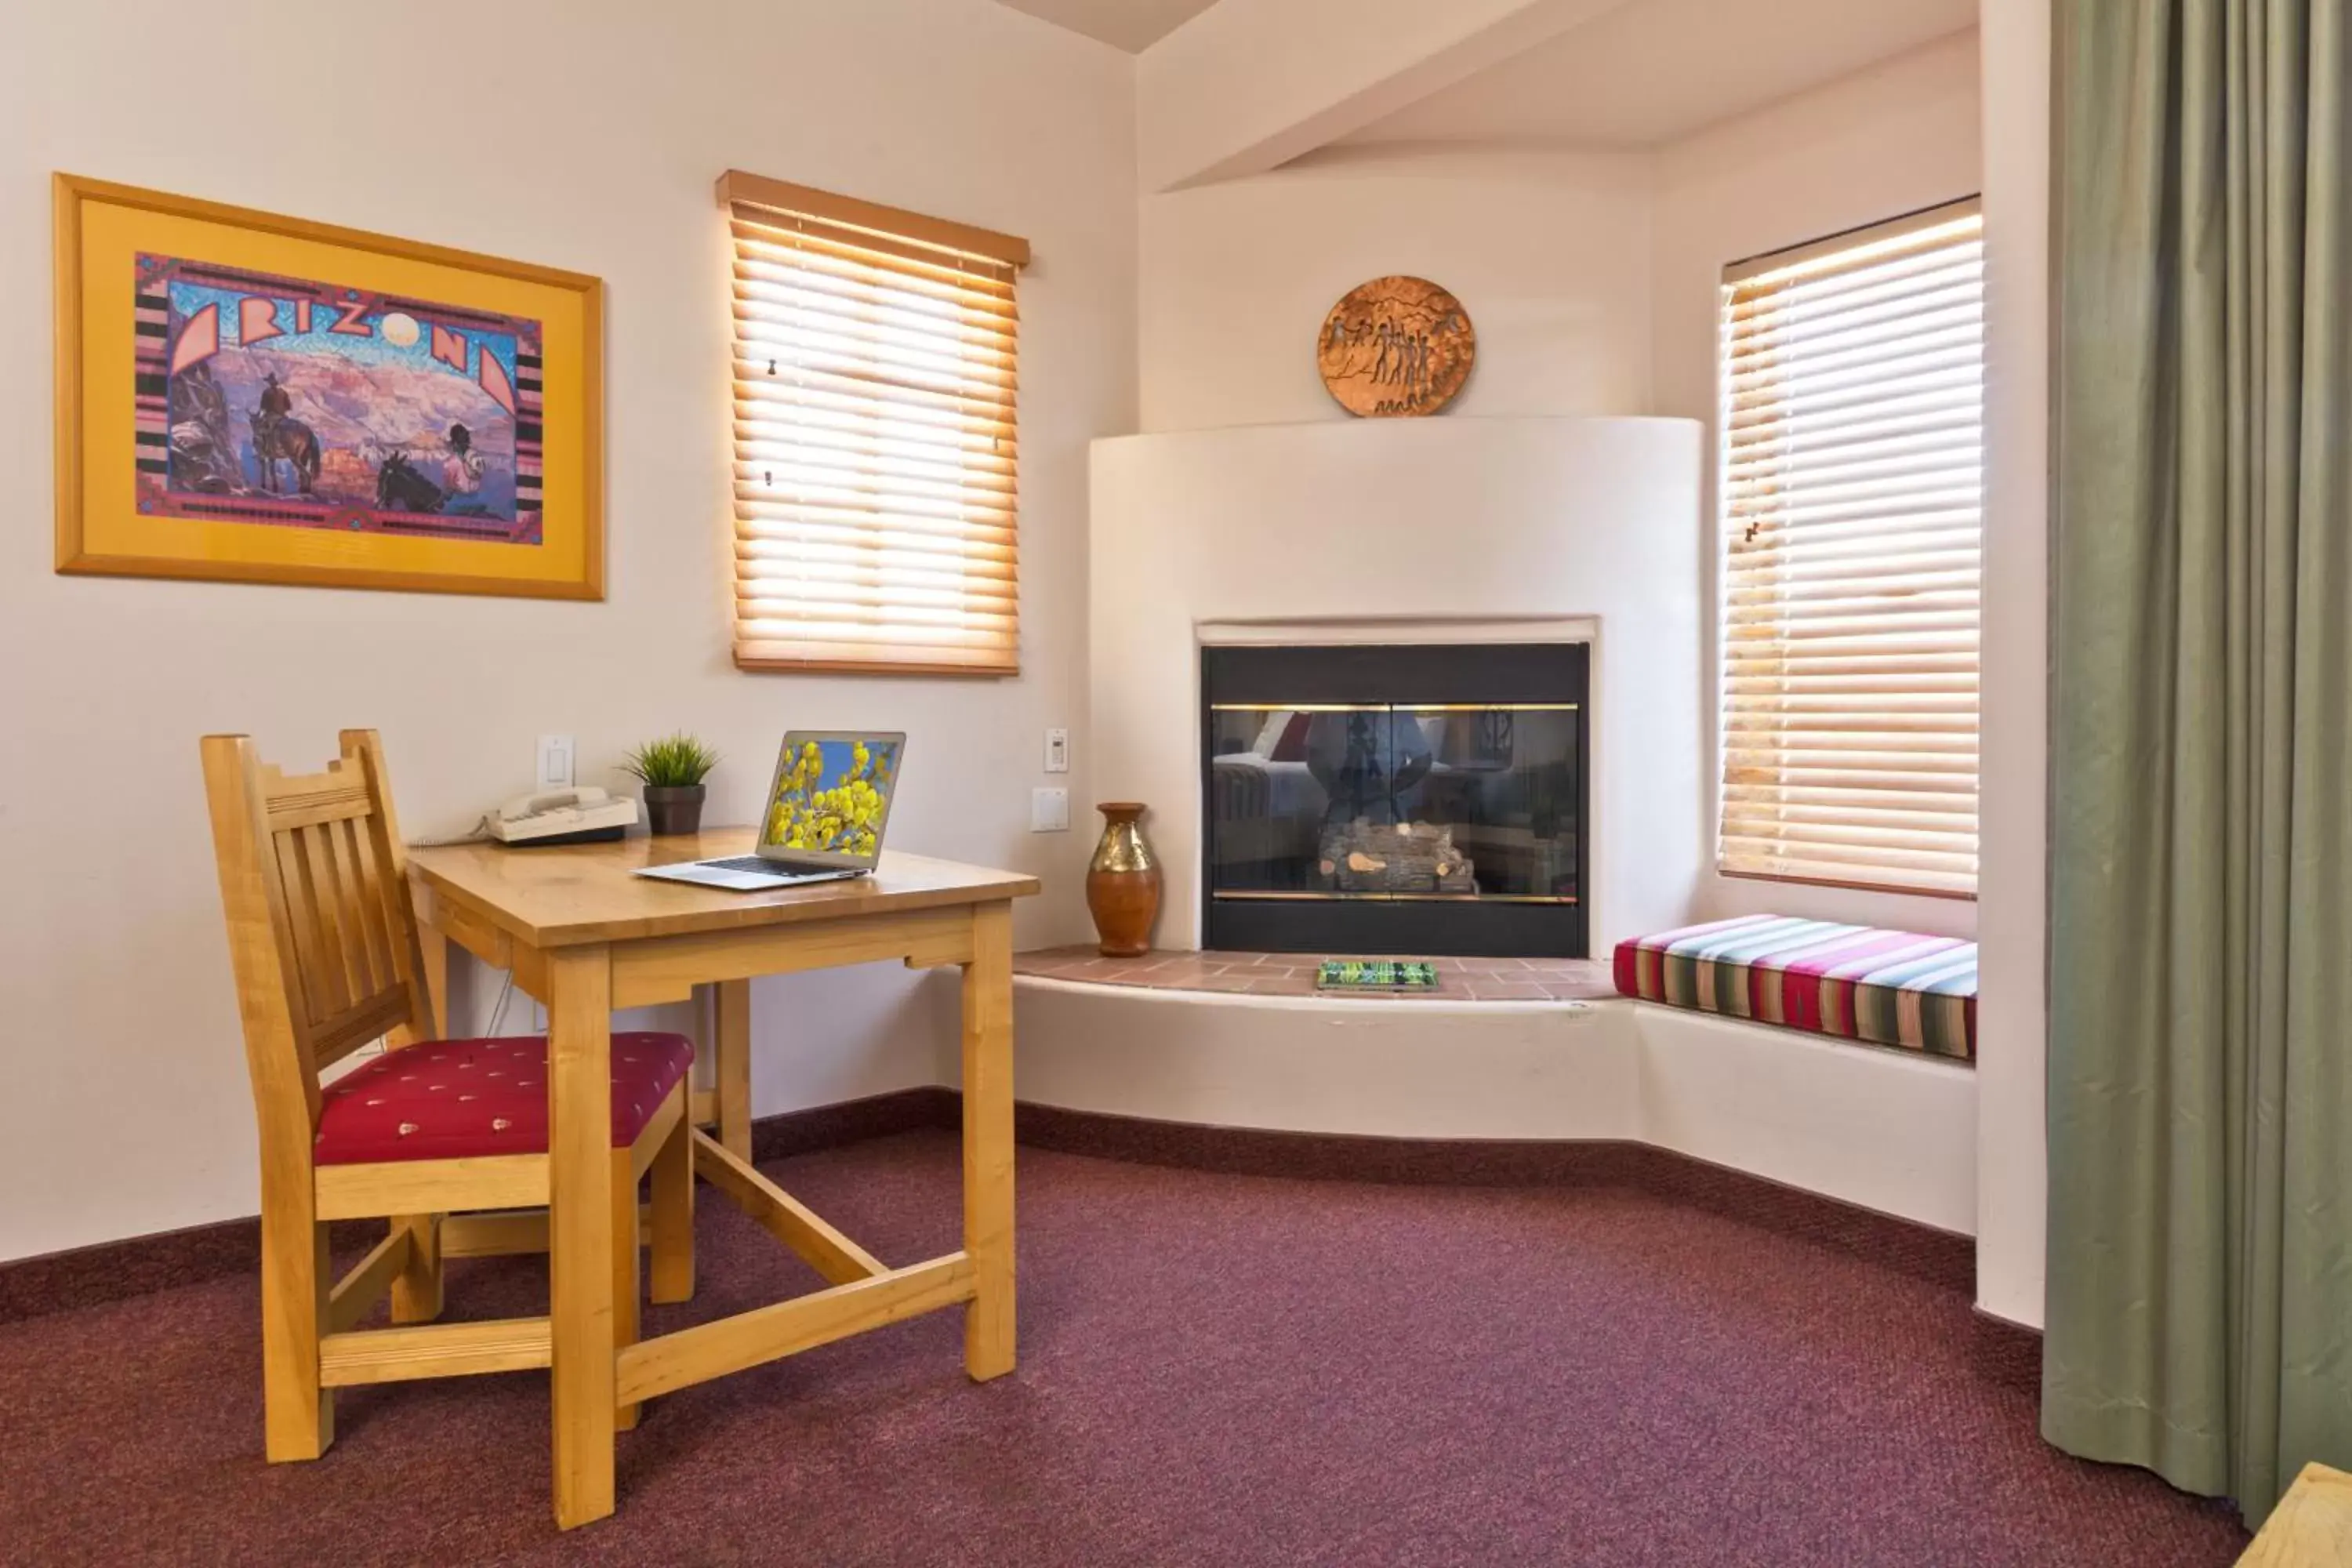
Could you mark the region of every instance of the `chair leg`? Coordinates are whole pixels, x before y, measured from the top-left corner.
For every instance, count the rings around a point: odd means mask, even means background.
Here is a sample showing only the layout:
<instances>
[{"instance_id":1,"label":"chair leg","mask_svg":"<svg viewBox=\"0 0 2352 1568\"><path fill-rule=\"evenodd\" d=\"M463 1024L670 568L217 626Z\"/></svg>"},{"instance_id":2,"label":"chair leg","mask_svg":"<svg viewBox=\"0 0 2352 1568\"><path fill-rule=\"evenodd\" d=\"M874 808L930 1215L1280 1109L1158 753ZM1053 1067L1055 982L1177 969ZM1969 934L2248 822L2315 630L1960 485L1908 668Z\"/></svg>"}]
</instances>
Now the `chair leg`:
<instances>
[{"instance_id":1,"label":"chair leg","mask_svg":"<svg viewBox=\"0 0 2352 1568\"><path fill-rule=\"evenodd\" d=\"M640 1305L640 1205L631 1152L625 1148L614 1151L613 1171L613 1223L614 1230L613 1254L614 1345L615 1352L635 1343L638 1338ZM614 1422L615 1430L625 1431L636 1426L641 1410L635 1404L617 1408Z\"/></svg>"},{"instance_id":2,"label":"chair leg","mask_svg":"<svg viewBox=\"0 0 2352 1568\"><path fill-rule=\"evenodd\" d=\"M689 1301L695 1289L694 1184L691 1121L682 1115L654 1157L651 1166L651 1300L659 1305Z\"/></svg>"},{"instance_id":3,"label":"chair leg","mask_svg":"<svg viewBox=\"0 0 2352 1568\"><path fill-rule=\"evenodd\" d=\"M307 1193L299 1202L280 1202L265 1193L261 1281L267 1459L276 1463L319 1458L333 1441L334 1394L320 1382L320 1343L332 1283L326 1226L315 1221Z\"/></svg>"},{"instance_id":4,"label":"chair leg","mask_svg":"<svg viewBox=\"0 0 2352 1568\"><path fill-rule=\"evenodd\" d=\"M444 1284L440 1234L442 1215L428 1214L396 1217L391 1222L395 1230L405 1229L410 1242L407 1264L394 1281L391 1293L391 1321L395 1324L416 1324L433 1321L440 1316L444 1304Z\"/></svg>"}]
</instances>

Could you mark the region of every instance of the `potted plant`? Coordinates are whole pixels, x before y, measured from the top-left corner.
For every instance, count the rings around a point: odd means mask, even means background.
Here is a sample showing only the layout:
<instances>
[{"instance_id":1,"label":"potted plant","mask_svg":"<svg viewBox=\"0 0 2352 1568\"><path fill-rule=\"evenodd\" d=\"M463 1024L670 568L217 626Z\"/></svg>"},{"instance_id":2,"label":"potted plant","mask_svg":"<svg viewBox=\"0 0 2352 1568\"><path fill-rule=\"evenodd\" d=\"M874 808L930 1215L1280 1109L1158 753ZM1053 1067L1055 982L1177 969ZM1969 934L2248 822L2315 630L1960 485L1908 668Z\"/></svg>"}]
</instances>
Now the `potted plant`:
<instances>
[{"instance_id":1,"label":"potted plant","mask_svg":"<svg viewBox=\"0 0 2352 1568\"><path fill-rule=\"evenodd\" d=\"M630 752L621 766L642 782L649 831L657 836L698 833L706 793L705 779L719 762L719 753L695 737L682 732L641 745Z\"/></svg>"}]
</instances>

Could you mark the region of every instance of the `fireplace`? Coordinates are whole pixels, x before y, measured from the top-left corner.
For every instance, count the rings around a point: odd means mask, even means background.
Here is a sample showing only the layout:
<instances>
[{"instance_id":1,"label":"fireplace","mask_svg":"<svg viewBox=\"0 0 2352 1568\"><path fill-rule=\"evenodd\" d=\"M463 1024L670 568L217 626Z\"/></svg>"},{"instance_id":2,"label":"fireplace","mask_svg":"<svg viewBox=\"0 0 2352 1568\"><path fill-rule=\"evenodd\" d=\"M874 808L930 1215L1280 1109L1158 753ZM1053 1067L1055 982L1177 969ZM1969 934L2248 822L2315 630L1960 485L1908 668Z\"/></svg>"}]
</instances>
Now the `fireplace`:
<instances>
[{"instance_id":1,"label":"fireplace","mask_svg":"<svg viewBox=\"0 0 2352 1568\"><path fill-rule=\"evenodd\" d=\"M1587 956L1588 644L1511 644L1217 645L1202 649L1203 945L1226 950L1493 956Z\"/></svg>"}]
</instances>

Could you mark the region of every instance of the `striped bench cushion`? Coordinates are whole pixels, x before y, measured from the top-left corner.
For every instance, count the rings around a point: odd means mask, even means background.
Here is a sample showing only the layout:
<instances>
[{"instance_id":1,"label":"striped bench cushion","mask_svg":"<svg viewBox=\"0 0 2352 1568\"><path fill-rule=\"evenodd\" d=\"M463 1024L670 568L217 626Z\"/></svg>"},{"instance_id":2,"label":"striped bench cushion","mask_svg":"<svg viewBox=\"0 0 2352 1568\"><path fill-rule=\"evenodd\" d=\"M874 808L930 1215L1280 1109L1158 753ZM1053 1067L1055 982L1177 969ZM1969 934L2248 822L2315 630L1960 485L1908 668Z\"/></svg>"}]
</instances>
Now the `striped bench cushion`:
<instances>
[{"instance_id":1,"label":"striped bench cushion","mask_svg":"<svg viewBox=\"0 0 2352 1568\"><path fill-rule=\"evenodd\" d=\"M1973 1060L1976 1037L1977 944L1962 940L1759 914L1621 942L1614 952L1615 988L1629 997L1789 1026L1839 1037Z\"/></svg>"}]
</instances>

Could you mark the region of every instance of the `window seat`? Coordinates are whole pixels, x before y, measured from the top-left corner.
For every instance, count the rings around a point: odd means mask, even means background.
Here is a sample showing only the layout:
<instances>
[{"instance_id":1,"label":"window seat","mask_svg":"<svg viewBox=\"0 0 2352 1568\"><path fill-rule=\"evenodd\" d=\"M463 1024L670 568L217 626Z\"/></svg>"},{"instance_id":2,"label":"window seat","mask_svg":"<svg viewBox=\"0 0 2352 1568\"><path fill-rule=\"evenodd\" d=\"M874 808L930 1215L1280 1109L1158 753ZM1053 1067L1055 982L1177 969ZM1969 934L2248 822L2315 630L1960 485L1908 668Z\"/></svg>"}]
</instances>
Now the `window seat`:
<instances>
[{"instance_id":1,"label":"window seat","mask_svg":"<svg viewBox=\"0 0 2352 1568\"><path fill-rule=\"evenodd\" d=\"M1626 997L1970 1062L1974 1060L1977 1021L1977 944L1961 939L1755 914L1622 941L1615 950L1613 977L1617 990Z\"/></svg>"}]
</instances>

